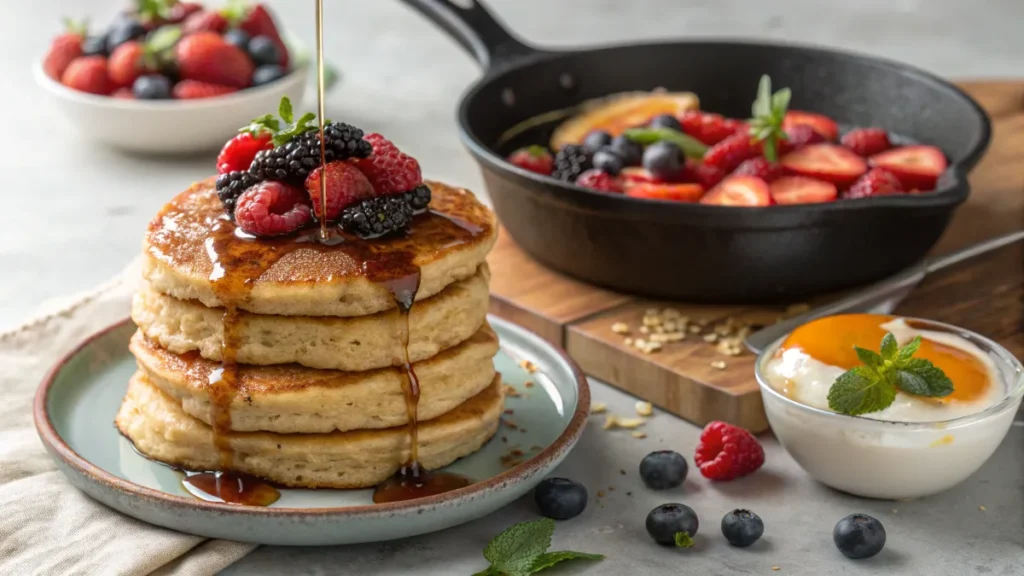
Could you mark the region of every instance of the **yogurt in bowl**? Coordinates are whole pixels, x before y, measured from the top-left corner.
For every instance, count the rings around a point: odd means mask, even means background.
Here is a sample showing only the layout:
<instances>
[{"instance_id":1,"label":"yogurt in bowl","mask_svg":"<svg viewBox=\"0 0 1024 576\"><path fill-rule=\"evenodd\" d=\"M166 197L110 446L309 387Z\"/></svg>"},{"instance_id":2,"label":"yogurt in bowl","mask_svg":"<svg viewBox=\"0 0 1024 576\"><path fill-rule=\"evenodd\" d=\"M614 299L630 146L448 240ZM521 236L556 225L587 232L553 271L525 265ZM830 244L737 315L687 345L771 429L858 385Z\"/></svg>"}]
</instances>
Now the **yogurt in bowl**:
<instances>
[{"instance_id":1,"label":"yogurt in bowl","mask_svg":"<svg viewBox=\"0 0 1024 576\"><path fill-rule=\"evenodd\" d=\"M767 416L773 431L790 454L815 479L834 488L860 496L889 499L917 498L943 491L968 478L991 456L1009 429L1024 393L1021 363L999 345L979 335L945 324L920 319L868 314L853 314L821 318L803 325L761 353L755 368ZM829 403L829 391L841 374L863 363L854 346L878 352L884 335L891 333L901 347L920 336L920 346L912 357L927 360L946 375L954 388L941 397L914 395L898 389L890 405L854 416L833 411Z\"/></svg>"}]
</instances>

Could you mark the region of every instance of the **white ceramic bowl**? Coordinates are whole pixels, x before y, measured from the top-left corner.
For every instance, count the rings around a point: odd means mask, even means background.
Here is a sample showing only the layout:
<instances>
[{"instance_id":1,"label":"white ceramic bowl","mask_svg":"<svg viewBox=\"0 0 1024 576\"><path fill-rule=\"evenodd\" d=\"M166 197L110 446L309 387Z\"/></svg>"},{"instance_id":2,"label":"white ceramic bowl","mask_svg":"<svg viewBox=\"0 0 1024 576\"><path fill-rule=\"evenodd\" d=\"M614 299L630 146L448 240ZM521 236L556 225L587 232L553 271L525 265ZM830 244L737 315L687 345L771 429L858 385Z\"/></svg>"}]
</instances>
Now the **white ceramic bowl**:
<instances>
[{"instance_id":1,"label":"white ceramic bowl","mask_svg":"<svg viewBox=\"0 0 1024 576\"><path fill-rule=\"evenodd\" d=\"M219 148L241 127L258 116L277 111L281 97L286 95L295 103L301 102L307 83L309 58L295 58L293 70L286 76L269 84L214 98L190 100L130 100L90 94L67 88L44 73L41 60L36 63L33 71L37 84L42 87L54 107L84 136L122 150L145 153L174 154L211 151Z\"/></svg>"},{"instance_id":2,"label":"white ceramic bowl","mask_svg":"<svg viewBox=\"0 0 1024 576\"><path fill-rule=\"evenodd\" d=\"M784 338L777 341L763 351L755 365L755 372L761 391L764 407L773 432L789 453L806 472L823 484L859 496L884 499L918 498L946 490L968 478L986 462L1005 437L1024 396L1024 369L1019 361L1001 346L978 334L943 323L913 318L914 327L959 335L975 345L991 359L1005 391L1001 400L983 411L959 418L933 422L894 422L845 415L804 405L786 397L771 386L763 374L763 366L772 357Z\"/></svg>"}]
</instances>

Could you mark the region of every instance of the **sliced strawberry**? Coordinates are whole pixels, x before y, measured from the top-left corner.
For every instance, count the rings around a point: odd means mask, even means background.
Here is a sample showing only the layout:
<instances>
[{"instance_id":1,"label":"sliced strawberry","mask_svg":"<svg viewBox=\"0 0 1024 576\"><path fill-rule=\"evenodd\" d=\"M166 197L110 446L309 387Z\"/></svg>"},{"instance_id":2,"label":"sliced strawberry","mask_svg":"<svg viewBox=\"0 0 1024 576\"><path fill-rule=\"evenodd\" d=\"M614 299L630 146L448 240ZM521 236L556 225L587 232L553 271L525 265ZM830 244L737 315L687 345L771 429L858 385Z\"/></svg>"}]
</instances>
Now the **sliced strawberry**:
<instances>
[{"instance_id":1,"label":"sliced strawberry","mask_svg":"<svg viewBox=\"0 0 1024 576\"><path fill-rule=\"evenodd\" d=\"M741 132L730 136L708 149L703 158L704 164L715 167L726 173L732 172L736 168L744 161L761 154L760 144L753 142L748 134Z\"/></svg>"},{"instance_id":2,"label":"sliced strawberry","mask_svg":"<svg viewBox=\"0 0 1024 576\"><path fill-rule=\"evenodd\" d=\"M780 163L786 170L797 175L805 176L831 182L840 188L845 189L867 170L867 165L862 158L845 147L829 144L812 144L791 152L781 158Z\"/></svg>"},{"instance_id":3,"label":"sliced strawberry","mask_svg":"<svg viewBox=\"0 0 1024 576\"><path fill-rule=\"evenodd\" d=\"M884 168L895 175L906 191L928 191L934 189L938 178L947 168L947 161L942 151L934 146L920 145L915 145L892 149L870 157L869 162L871 166Z\"/></svg>"},{"instance_id":4,"label":"sliced strawberry","mask_svg":"<svg viewBox=\"0 0 1024 576\"><path fill-rule=\"evenodd\" d=\"M837 123L826 116L820 114L803 111L791 110L786 113L783 122L783 129L785 130L798 125L805 125L809 126L829 141L837 141L839 132Z\"/></svg>"},{"instance_id":5,"label":"sliced strawberry","mask_svg":"<svg viewBox=\"0 0 1024 576\"><path fill-rule=\"evenodd\" d=\"M679 184L655 183L638 183L627 186L625 194L630 197L692 203L698 201L704 193L704 189L701 185L693 183Z\"/></svg>"},{"instance_id":6,"label":"sliced strawberry","mask_svg":"<svg viewBox=\"0 0 1024 576\"><path fill-rule=\"evenodd\" d=\"M699 140L709 146L714 145L737 132L746 128L745 123L739 120L727 118L717 114L694 110L689 110L678 118L683 132Z\"/></svg>"},{"instance_id":7,"label":"sliced strawberry","mask_svg":"<svg viewBox=\"0 0 1024 576\"><path fill-rule=\"evenodd\" d=\"M748 206L755 207L772 205L772 200L769 185L762 179L751 176L731 176L726 178L701 199L699 203L726 206Z\"/></svg>"},{"instance_id":8,"label":"sliced strawberry","mask_svg":"<svg viewBox=\"0 0 1024 576\"><path fill-rule=\"evenodd\" d=\"M716 167L691 159L687 159L682 176L682 182L694 182L703 186L705 190L709 190L715 186L727 175L721 170Z\"/></svg>"},{"instance_id":9,"label":"sliced strawberry","mask_svg":"<svg viewBox=\"0 0 1024 576\"><path fill-rule=\"evenodd\" d=\"M876 196L899 194L904 191L902 185L897 177L889 171L881 168L873 168L855 182L854 182L848 190L843 193L843 199L852 199Z\"/></svg>"},{"instance_id":10,"label":"sliced strawberry","mask_svg":"<svg viewBox=\"0 0 1024 576\"><path fill-rule=\"evenodd\" d=\"M838 190L833 183L801 176L784 176L773 181L770 185L770 191L772 198L777 205L822 203L834 201L838 195Z\"/></svg>"},{"instance_id":11,"label":"sliced strawberry","mask_svg":"<svg viewBox=\"0 0 1024 576\"><path fill-rule=\"evenodd\" d=\"M629 186L633 184L648 183L665 183L665 181L658 178L642 167L626 167L621 171L619 176L625 186Z\"/></svg>"}]
</instances>

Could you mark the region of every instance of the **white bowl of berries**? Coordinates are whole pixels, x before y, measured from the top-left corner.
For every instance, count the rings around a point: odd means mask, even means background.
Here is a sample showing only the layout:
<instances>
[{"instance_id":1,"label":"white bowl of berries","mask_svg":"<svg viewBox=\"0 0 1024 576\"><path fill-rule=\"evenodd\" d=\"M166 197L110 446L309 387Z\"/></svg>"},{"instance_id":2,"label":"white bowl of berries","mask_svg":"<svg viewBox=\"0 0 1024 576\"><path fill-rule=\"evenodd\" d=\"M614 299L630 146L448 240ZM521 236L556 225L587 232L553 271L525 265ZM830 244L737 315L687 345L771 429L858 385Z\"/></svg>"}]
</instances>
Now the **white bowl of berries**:
<instances>
[{"instance_id":1,"label":"white bowl of berries","mask_svg":"<svg viewBox=\"0 0 1024 576\"><path fill-rule=\"evenodd\" d=\"M121 13L106 31L91 36L85 29L73 27L54 39L47 54L34 66L35 79L70 124L87 137L123 150L146 153L188 153L216 149L245 122L276 106L283 95L300 102L307 86L309 58L295 42L285 42L268 10L261 4L232 4L221 10L209 10L197 3L165 0L139 3L142 8Z\"/></svg>"}]
</instances>

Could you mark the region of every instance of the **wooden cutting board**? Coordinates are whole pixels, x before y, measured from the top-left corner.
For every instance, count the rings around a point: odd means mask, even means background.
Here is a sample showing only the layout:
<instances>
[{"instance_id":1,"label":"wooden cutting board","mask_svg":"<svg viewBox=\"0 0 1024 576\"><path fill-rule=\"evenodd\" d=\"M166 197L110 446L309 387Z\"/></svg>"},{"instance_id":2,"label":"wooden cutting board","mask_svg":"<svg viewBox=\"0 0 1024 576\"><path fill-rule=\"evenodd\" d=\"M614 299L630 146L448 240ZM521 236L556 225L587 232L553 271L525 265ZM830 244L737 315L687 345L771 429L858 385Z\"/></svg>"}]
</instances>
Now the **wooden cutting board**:
<instances>
[{"instance_id":1,"label":"wooden cutting board","mask_svg":"<svg viewBox=\"0 0 1024 576\"><path fill-rule=\"evenodd\" d=\"M565 348L587 374L609 383L701 426L710 420L724 420L758 432L768 428L753 370L754 356L744 349L739 355L726 355L716 349L718 336L708 336L716 330L735 336L737 325L770 323L787 314L785 307L713 306L648 300L610 292L560 275L531 260L507 235L502 235L489 259L491 270L492 312L538 333L549 341ZM1016 82L966 82L961 84L991 115L994 132L990 149L971 176L972 192L966 204L960 207L932 254L944 254L997 235L1024 228L1024 81ZM1024 250L1020 243L929 277L902 303L897 312L953 323L994 338L1020 357L1024 353ZM634 345L637 338L649 340L656 327L648 326L648 335L640 332L647 310L660 312L647 318L648 324L665 323L664 310L669 308L673 331L678 331L677 314L689 319L684 340L664 343L659 351L642 351ZM622 334L623 324L630 332Z\"/></svg>"}]
</instances>

